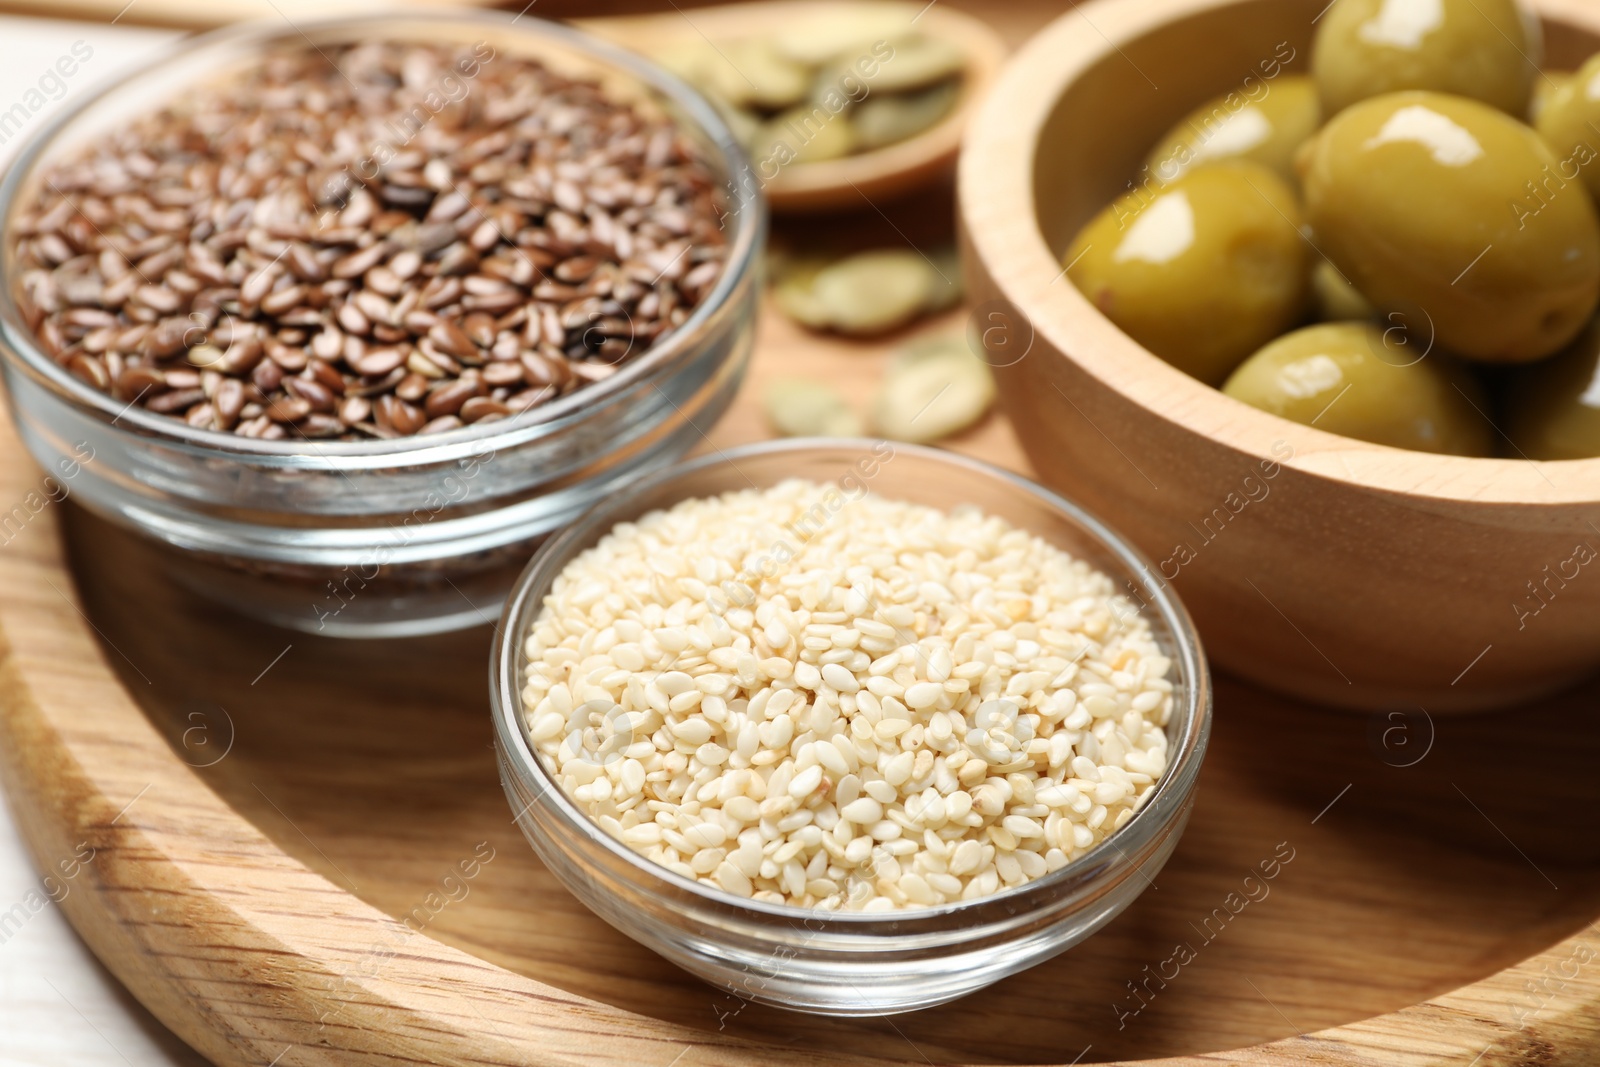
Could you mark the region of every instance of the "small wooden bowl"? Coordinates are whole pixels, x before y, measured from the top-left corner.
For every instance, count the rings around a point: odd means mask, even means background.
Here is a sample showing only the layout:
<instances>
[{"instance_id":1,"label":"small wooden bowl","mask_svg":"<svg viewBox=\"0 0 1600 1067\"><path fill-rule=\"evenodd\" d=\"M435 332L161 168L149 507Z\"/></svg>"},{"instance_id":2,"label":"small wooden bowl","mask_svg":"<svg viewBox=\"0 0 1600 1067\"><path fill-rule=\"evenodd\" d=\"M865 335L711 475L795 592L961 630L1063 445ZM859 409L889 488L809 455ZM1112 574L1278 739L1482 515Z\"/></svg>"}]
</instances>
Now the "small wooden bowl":
<instances>
[{"instance_id":1,"label":"small wooden bowl","mask_svg":"<svg viewBox=\"0 0 1600 1067\"><path fill-rule=\"evenodd\" d=\"M1600 550L1600 460L1545 463L1430 456L1360 442L1283 420L1235 401L1167 365L1115 328L1063 276L1061 254L1082 224L1122 191L1157 138L1194 105L1262 73L1284 42L1295 51L1283 74L1307 72L1315 19L1327 0L1096 0L1058 18L1013 59L970 128L960 168L960 214L977 330L987 337L1006 408L1043 480L1074 496L1140 545L1190 606L1215 662L1240 676L1318 702L1361 708L1467 709L1497 706L1567 686L1600 663L1600 569L1577 562ZM1570 69L1600 48L1600 7L1591 0L1533 0L1546 28L1546 69Z\"/></svg>"},{"instance_id":2,"label":"small wooden bowl","mask_svg":"<svg viewBox=\"0 0 1600 1067\"><path fill-rule=\"evenodd\" d=\"M1006 45L989 25L967 14L937 4L874 2L871 6L905 12L905 33L916 32L956 43L969 57L957 106L936 125L905 141L840 159L787 165L769 180L757 173L773 209L782 213L868 208L876 200L893 198L927 184L954 169L964 130L1000 71L1006 55ZM625 46L649 53L677 39L724 41L782 32L783 27L861 5L860 0L759 0L750 2L638 16L579 20L578 26Z\"/></svg>"}]
</instances>

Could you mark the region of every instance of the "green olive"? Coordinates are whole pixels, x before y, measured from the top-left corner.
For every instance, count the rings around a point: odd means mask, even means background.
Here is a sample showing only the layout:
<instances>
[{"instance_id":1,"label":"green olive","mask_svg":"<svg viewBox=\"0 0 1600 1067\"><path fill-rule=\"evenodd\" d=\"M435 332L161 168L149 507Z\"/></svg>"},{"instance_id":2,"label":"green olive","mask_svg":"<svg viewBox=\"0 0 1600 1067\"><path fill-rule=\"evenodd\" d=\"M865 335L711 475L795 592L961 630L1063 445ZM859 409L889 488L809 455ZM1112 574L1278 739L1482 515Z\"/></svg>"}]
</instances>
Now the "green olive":
<instances>
[{"instance_id":1,"label":"green olive","mask_svg":"<svg viewBox=\"0 0 1600 1067\"><path fill-rule=\"evenodd\" d=\"M1418 451L1484 457L1492 452L1491 426L1479 411L1484 405L1480 388L1463 367L1435 353L1419 359L1377 325L1362 323L1336 323L1307 327L1276 340L1252 356L1228 379L1223 391L1231 397L1287 419L1360 440Z\"/></svg>"},{"instance_id":2,"label":"green olive","mask_svg":"<svg viewBox=\"0 0 1600 1067\"><path fill-rule=\"evenodd\" d=\"M1505 363L1533 361L1556 352L1576 336L1600 302L1600 225L1592 199L1575 183L1554 184L1559 160L1533 129L1479 102L1434 93L1406 92L1364 101L1340 113L1322 130L1302 158L1307 212L1318 248L1362 294L1395 322L1404 321L1418 336L1466 358Z\"/></svg>"},{"instance_id":3,"label":"green olive","mask_svg":"<svg viewBox=\"0 0 1600 1067\"><path fill-rule=\"evenodd\" d=\"M1571 72L1544 71L1536 82L1529 108L1529 122L1539 129L1541 119L1549 105L1560 92L1572 85L1575 75Z\"/></svg>"},{"instance_id":4,"label":"green olive","mask_svg":"<svg viewBox=\"0 0 1600 1067\"><path fill-rule=\"evenodd\" d=\"M1525 116L1543 45L1538 23L1517 0L1336 0L1320 20L1314 44L1311 68L1329 117L1362 100L1402 90L1428 90L1474 98L1515 116Z\"/></svg>"},{"instance_id":5,"label":"green olive","mask_svg":"<svg viewBox=\"0 0 1600 1067\"><path fill-rule=\"evenodd\" d=\"M1508 388L1507 433L1519 453L1537 461L1600 457L1600 323L1592 324L1569 348L1555 359L1519 370Z\"/></svg>"},{"instance_id":6,"label":"green olive","mask_svg":"<svg viewBox=\"0 0 1600 1067\"><path fill-rule=\"evenodd\" d=\"M1316 264L1312 279L1316 316L1323 322L1370 321L1379 318L1377 311L1338 270L1330 261L1323 259Z\"/></svg>"},{"instance_id":7,"label":"green olive","mask_svg":"<svg viewBox=\"0 0 1600 1067\"><path fill-rule=\"evenodd\" d=\"M1285 77L1259 84L1256 93L1229 92L1206 103L1184 118L1157 145L1146 161L1152 175L1160 182L1171 182L1198 164L1230 159L1247 159L1271 168L1285 179L1293 179L1293 154L1321 126L1321 108L1314 83L1308 77Z\"/></svg>"},{"instance_id":8,"label":"green olive","mask_svg":"<svg viewBox=\"0 0 1600 1067\"><path fill-rule=\"evenodd\" d=\"M1595 197L1600 197L1600 53L1584 64L1577 74L1555 82L1538 111L1536 122L1538 131L1559 159L1552 189L1540 189L1541 197L1569 181L1581 180Z\"/></svg>"},{"instance_id":9,"label":"green olive","mask_svg":"<svg viewBox=\"0 0 1600 1067\"><path fill-rule=\"evenodd\" d=\"M1218 384L1251 352L1292 325L1303 311L1309 290L1310 254L1300 230L1302 215L1288 186L1271 171L1253 162L1225 162L1199 168L1163 188L1145 187L1123 196L1096 216L1077 237L1064 258L1072 281L1103 313L1140 344L1178 368L1210 384Z\"/></svg>"}]
</instances>

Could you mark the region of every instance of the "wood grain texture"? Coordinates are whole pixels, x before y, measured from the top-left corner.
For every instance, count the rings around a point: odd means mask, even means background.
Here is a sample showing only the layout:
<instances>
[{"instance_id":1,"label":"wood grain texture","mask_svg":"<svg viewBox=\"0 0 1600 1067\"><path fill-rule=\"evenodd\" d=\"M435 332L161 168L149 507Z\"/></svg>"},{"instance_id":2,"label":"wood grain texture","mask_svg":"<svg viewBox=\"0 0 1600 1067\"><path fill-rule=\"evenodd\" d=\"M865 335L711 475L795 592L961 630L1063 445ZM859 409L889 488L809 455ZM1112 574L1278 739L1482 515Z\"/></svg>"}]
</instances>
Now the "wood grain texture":
<instances>
[{"instance_id":1,"label":"wood grain texture","mask_svg":"<svg viewBox=\"0 0 1600 1067\"><path fill-rule=\"evenodd\" d=\"M1518 713L1514 738L1501 718L1370 721L1298 707L1223 678L1215 738L1189 831L1156 886L1103 933L1067 955L950 1007L890 1020L826 1022L738 1003L691 980L595 919L538 864L512 824L495 776L482 684L488 632L409 642L353 643L321 640L248 623L179 593L161 575L176 559L67 505L48 506L0 554L0 627L9 645L0 675L6 785L41 868L52 867L84 841L96 850L63 907L100 956L160 1018L218 1064L501 1063L777 1063L1069 1063L1160 1059L1273 1064L1535 1064L1548 1049L1564 1063L1600 1062L1600 928L1600 820L1593 767L1600 754L1595 687ZM764 435L752 397L774 373L823 374L866 397L888 346L822 344L772 316L744 399L712 436L716 447ZM997 418L956 443L963 450L1022 467L1007 426ZM3 499L20 499L39 480L6 430ZM1268 884L1245 878L1286 846L1294 856ZM1195 955L1172 973L1178 944ZM1231 914L1243 894L1267 895ZM926 329L960 328L959 316Z\"/></svg>"},{"instance_id":2,"label":"wood grain texture","mask_svg":"<svg viewBox=\"0 0 1600 1067\"><path fill-rule=\"evenodd\" d=\"M1006 322L1014 351L1032 340L1029 355L999 373L1002 393L1028 452L1052 483L1099 512L1143 548L1190 605L1216 662L1255 680L1308 698L1356 707L1489 708L1569 684L1600 666L1600 583L1548 578L1585 541L1600 548L1600 459L1554 463L1431 456L1360 442L1278 418L1228 398L1166 364L1124 335L1063 277L1061 256L1076 230L1124 189L1152 143L1198 101L1240 85L1287 45L1295 51L1282 74L1307 71L1314 18L1327 0L1097 0L1059 18L1019 51L969 131L961 162L962 212L974 298ZM1541 0L1550 69L1570 68L1600 48L1600 7L1588 0ZM1263 460L1283 465L1270 482L1260 477Z\"/></svg>"},{"instance_id":3,"label":"wood grain texture","mask_svg":"<svg viewBox=\"0 0 1600 1067\"><path fill-rule=\"evenodd\" d=\"M179 592L162 574L182 562L67 505L48 504L0 548L0 772L40 870L55 869L84 842L95 850L62 908L98 954L167 1025L223 1065L571 1064L703 1065L1126 1063L1495 1067L1600 1063L1600 723L1597 685L1494 718L1365 718L1324 713L1220 678L1213 740L1189 830L1156 885L1103 932L1067 955L951 1006L887 1020L826 1021L738 1003L696 982L605 926L556 884L523 843L497 784L483 682L489 632L380 644L319 640L243 621ZM742 398L707 439L707 449L766 437L758 399L772 377L797 373L834 382L865 410L898 337L871 344L817 338L769 312ZM854 214L779 228L789 244L933 244L950 239L951 194L935 189L912 201L865 203ZM994 417L951 445L1018 470L1029 470L1008 422ZM0 513L42 486L7 426L0 427ZM1286 845L1294 856L1269 883L1245 878ZM957 312L918 331L961 331L967 319ZM1194 956L1172 971L1178 944Z\"/></svg>"}]
</instances>

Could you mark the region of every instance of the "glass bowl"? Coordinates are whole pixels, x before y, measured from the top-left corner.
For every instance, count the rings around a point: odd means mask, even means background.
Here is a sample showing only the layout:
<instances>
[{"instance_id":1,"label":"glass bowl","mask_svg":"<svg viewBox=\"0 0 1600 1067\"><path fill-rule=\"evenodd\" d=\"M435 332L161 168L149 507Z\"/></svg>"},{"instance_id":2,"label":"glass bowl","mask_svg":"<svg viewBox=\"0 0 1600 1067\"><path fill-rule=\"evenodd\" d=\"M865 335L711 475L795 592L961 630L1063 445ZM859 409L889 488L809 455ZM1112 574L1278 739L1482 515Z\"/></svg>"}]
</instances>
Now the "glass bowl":
<instances>
[{"instance_id":1,"label":"glass bowl","mask_svg":"<svg viewBox=\"0 0 1600 1067\"><path fill-rule=\"evenodd\" d=\"M490 684L501 776L515 819L543 861L578 898L617 929L713 984L749 1000L835 1016L885 1014L928 1007L965 995L1064 951L1105 925L1145 890L1170 855L1186 824L1209 732L1212 691L1199 640L1184 608L1136 550L1079 507L1027 480L986 464L934 449L875 441L814 439L760 444L720 452L640 479L546 543L524 571L505 609L491 665ZM1110 574L1146 618L1174 673L1174 703L1168 727L1170 765L1147 801L1119 831L1054 873L984 898L917 910L870 914L817 910L751 901L682 877L632 851L572 804L529 745L521 701L524 639L554 581L571 560L619 523L685 499L752 487L765 488L795 477L946 509L969 503L1033 533Z\"/></svg>"},{"instance_id":2,"label":"glass bowl","mask_svg":"<svg viewBox=\"0 0 1600 1067\"><path fill-rule=\"evenodd\" d=\"M79 465L69 489L87 508L176 550L170 556L170 577L258 618L304 630L347 636L390 636L435 632L491 621L531 547L629 477L669 465L687 452L728 406L741 380L753 337L759 254L766 234L766 208L751 183L733 180L745 167L743 152L717 112L685 84L644 59L565 26L500 13L407 12L283 24L282 19L230 28L182 43L79 103L28 141L0 186L0 363L15 424L26 447L47 471ZM265 441L204 429L121 402L73 378L37 347L13 293L15 217L37 192L43 169L118 123L158 107L199 83L255 62L274 46L325 47L376 40L491 44L498 54L534 56L563 71L587 74L663 110L696 141L727 192L728 263L714 290L679 329L602 381L510 419L423 437L355 442Z\"/></svg>"}]
</instances>

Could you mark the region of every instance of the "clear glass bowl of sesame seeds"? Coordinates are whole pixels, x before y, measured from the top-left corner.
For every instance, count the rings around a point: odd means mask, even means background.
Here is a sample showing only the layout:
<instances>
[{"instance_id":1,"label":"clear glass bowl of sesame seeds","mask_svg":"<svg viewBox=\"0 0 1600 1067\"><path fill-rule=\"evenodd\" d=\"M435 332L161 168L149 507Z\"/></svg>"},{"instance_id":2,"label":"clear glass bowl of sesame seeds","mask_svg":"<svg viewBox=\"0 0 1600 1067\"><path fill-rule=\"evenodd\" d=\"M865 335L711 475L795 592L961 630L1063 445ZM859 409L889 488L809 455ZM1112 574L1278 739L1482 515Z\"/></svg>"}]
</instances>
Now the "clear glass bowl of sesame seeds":
<instances>
[{"instance_id":1,"label":"clear glass bowl of sesame seeds","mask_svg":"<svg viewBox=\"0 0 1600 1067\"><path fill-rule=\"evenodd\" d=\"M652 63L568 27L507 13L407 13L240 25L182 43L79 103L28 141L0 187L0 363L17 432L45 470L68 471L74 500L164 546L170 577L252 616L315 633L369 637L433 632L490 622L532 547L630 477L671 464L698 443L735 394L751 347L766 211L733 135L703 98Z\"/></svg>"},{"instance_id":2,"label":"clear glass bowl of sesame seeds","mask_svg":"<svg viewBox=\"0 0 1600 1067\"><path fill-rule=\"evenodd\" d=\"M841 1015L889 1014L928 1007L971 993L1067 950L1109 922L1150 885L1177 844L1186 823L1209 732L1211 703L1209 675L1198 638L1184 608L1136 549L1072 503L1030 481L978 461L934 449L878 441L817 439L764 443L718 453L639 478L620 496L599 506L544 545L519 580L504 613L489 676L502 781L517 822L541 858L576 896L613 926L711 984L741 998L814 1013ZM677 616L664 616L672 626L647 638L637 626L625 630L622 619L656 619L633 611L658 583L692 571L704 582L681 585L695 602L702 586L729 589L725 581L718 586L692 532L681 539L683 567L678 567L679 548L651 539L639 571L609 598L600 590L599 571L586 579L578 568L586 558L606 563L621 558L602 554L606 546L650 530L652 539L670 528L651 518L665 509L670 517L709 498L783 496L797 482L826 489L815 505L771 527L775 534L753 534L747 567L764 581L786 581L786 560L808 560L795 566L813 567L816 560L805 555L811 545L885 541L867 527L877 513L850 506L856 500L899 502L925 512L993 519L1092 568L1108 604L1115 603L1119 625L1138 628L1168 696L1157 710L1164 729L1164 764L1146 782L1136 804L1099 838L1082 838L1068 859L1053 855L1047 870L1037 849L1026 879L1014 864L1002 882L952 861L914 869L907 858L919 846L885 822L870 828L871 837L905 862L894 866L893 878L915 869L968 874L962 894L947 875L935 874L918 881L916 893L878 885L895 899L867 903L834 895L818 906L801 906L773 892L751 894L751 883L782 886L781 866L811 831L801 828L785 841L780 836L807 822L839 839L841 846L828 854L853 861L866 846L843 847L861 829L837 830L845 820L875 820L890 806L891 794L874 790L885 782L867 783L859 800L832 807L830 789L846 790L846 779L879 777L869 763L846 767L832 751L806 774L790 774L773 761L752 760L781 804L771 811L737 796L762 794L736 782L733 790L709 788L699 774L683 796L710 805L720 803L727 814L746 822L736 838L686 816L690 807L651 802L657 825L667 827L667 839L718 848L708 863L699 864L699 853L672 868L645 855L637 843L662 837L655 828L631 846L593 814L592 790L571 787L569 754L592 764L577 780L606 783L605 794L640 786L640 768L628 769L627 760L650 760L653 742L688 739L677 750L712 763L734 765L729 748L750 749L745 743L695 750L707 737L706 725L688 722L700 714L734 729L733 719L746 716L770 727L780 700L773 690L746 701L732 699L723 679L702 688L731 698L711 709L709 699L686 695L687 678L668 687L665 676L640 668L637 648L644 647L646 659L684 644L738 674L757 671L752 660L741 665L736 655L717 660L707 649L751 647L717 635L719 626L690 602L685 618L700 619L691 633ZM939 813L927 825L950 845L975 832L991 842L1015 845L1011 832L1038 835L1041 820L1053 835L1060 828L1042 819L1044 808L1013 808L1001 827L997 807L984 807L983 790L1006 789L999 774L1023 767L1031 757L1041 773L1067 759L1073 776L1096 773L1045 744L1028 749L1018 764L1018 752L985 757L1002 761L987 782L982 765L977 776L940 779L937 771L928 775L924 801L938 793ZM555 759L544 723L551 708L534 654L542 665L571 663L571 701L583 696L582 682L625 687L652 678L672 700L666 723L617 714L613 705L597 731L589 709L569 709L566 694L555 709L578 727L559 741L579 746ZM876 616L894 625L888 628L855 621L852 630L822 660L827 666L799 683L817 706L829 688L846 711L891 714L887 694L901 689L876 687L874 678L853 698L836 695L855 692L855 684L838 673L838 664L852 665L850 650L866 646L871 634L889 638L871 648L874 656L900 643L889 629L903 625L926 630L922 621L884 609ZM1084 674L1062 673L1055 680L1080 692L1079 711L1095 700L1126 700L1118 687L1137 693L1139 683L1109 669L1092 677L1088 672L1100 653L1083 646ZM957 729L974 730L990 711L990 703L938 714L929 694L915 695L912 687L903 690L905 704L922 710L897 713L927 727L929 737L949 739L949 715L965 715ZM600 632L584 632L568 652L550 642L551 612L572 599L594 605L608 623ZM775 620L752 600L734 594L731 602L711 609L730 621L736 634ZM806 871L803 891L798 876L791 882L796 892L828 893L835 878L843 885L847 875L825 856ZM1034 627L1011 631L1034 639L1025 651L1016 641L994 642L1013 656L1036 663L1040 645L1057 641L1060 636ZM750 875L717 884L736 848L761 850L758 861L772 860L769 866L748 865ZM906 744L906 724L864 733L851 723L854 738ZM825 648L838 626L805 627L807 649ZM1098 716L1119 714L1096 709L1093 728L1086 713L1062 724L1109 736ZM595 656L620 648L618 641L629 641L627 654L615 653L622 672L595 668ZM1047 799L1042 781L1030 802L1057 804L1078 791L1058 785ZM928 883L950 884L953 897L922 907ZM964 673L960 641L953 677L947 663L934 678L977 678L982 670ZM776 656L761 640L794 648L786 636L770 631L754 645L758 655ZM811 814L795 815L795 806L782 796L801 792ZM795 594L820 612L834 602L801 592ZM968 813L964 830L945 820L956 818L957 808ZM705 542L724 540L724 531L706 528ZM1042 706L1056 707L1057 694L1040 692ZM754 610L756 621L736 616L741 605ZM1010 617L1025 620L1030 609L1019 604ZM851 874L852 890L874 891ZM868 794L877 798L866 815L859 813ZM904 765L897 774L889 762L888 778L905 778ZM970 811L980 807L995 819L973 817ZM961 851L979 855L980 845L966 843ZM882 701L862 702L868 691L880 694ZM888 566L891 554L878 553L879 566ZM869 877L882 877L885 868L872 866ZM772 589L751 576L750 588ZM1127 776L1107 773L1107 781L1128 781ZM782 729L779 744L789 744L790 731ZM792 706L790 693L782 695L785 713ZM915 675L895 673L892 677L906 683ZM836 747L844 732L836 725L833 742ZM1042 604L1037 610L1053 612L1058 605ZM1002 735L983 733L985 744ZM1048 613L1046 624L1063 616ZM924 838L931 850L941 843ZM787 674L780 663L773 676ZM1087 819L1105 818L1103 809ZM1079 743L1078 752L1095 752ZM798 663L792 677L802 679ZM623 572L625 560L611 569ZM877 595L868 591L864 605ZM812 832L813 844L824 835Z\"/></svg>"}]
</instances>

